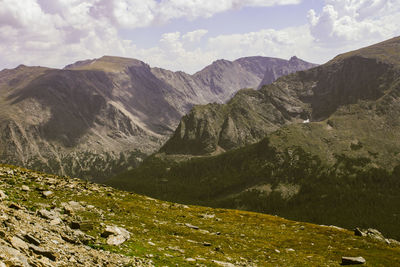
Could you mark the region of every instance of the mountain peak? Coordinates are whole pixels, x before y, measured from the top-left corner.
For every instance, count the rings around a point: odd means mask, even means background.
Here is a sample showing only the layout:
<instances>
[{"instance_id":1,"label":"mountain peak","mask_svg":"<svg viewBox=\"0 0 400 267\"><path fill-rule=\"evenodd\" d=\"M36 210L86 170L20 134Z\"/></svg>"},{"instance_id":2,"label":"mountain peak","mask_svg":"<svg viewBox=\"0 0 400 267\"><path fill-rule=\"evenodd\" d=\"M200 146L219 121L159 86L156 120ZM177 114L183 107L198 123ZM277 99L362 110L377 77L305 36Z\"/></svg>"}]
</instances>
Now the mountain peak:
<instances>
[{"instance_id":1,"label":"mountain peak","mask_svg":"<svg viewBox=\"0 0 400 267\"><path fill-rule=\"evenodd\" d=\"M76 62L67 66L63 69L74 70L101 70L107 72L119 72L124 70L128 67L133 66L148 66L143 62L137 59L111 56L106 55L96 59L90 59Z\"/></svg>"}]
</instances>

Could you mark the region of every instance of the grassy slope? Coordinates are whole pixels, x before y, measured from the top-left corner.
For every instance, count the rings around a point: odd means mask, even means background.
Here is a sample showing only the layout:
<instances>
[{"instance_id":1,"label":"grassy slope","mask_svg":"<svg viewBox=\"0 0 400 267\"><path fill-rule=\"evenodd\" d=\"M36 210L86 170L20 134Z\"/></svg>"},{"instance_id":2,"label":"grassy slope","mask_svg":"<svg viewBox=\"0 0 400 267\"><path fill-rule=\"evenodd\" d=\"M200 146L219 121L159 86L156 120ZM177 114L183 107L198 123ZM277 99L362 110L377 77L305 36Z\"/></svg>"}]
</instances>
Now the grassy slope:
<instances>
[{"instance_id":1,"label":"grassy slope","mask_svg":"<svg viewBox=\"0 0 400 267\"><path fill-rule=\"evenodd\" d=\"M342 256L363 256L367 261L367 266L389 266L400 262L400 248L381 243L368 238L356 237L350 231L329 227L291 221L268 215L242 211L206 208L195 206L187 206L161 201L138 195L75 180L47 175L44 177L55 177L59 183L54 187L39 182L36 173L13 167L0 166L5 170L14 169L14 175L2 175L0 182L0 188L14 201L34 211L44 206L49 208L59 207L61 202L75 200L95 207L76 214L84 221L91 221L94 225L94 229L86 232L97 239L91 246L128 255L147 256L151 255L156 266L190 265L185 259L194 257L198 263L210 266L217 265L213 260L236 263L245 266L337 266ZM123 226L132 233L132 238L119 247L106 246L104 239L100 237L102 223ZM31 188L50 188L56 195L50 199L43 198L37 190L26 192L20 191L21 185L27 185ZM185 222L198 226L201 230L196 230L186 227ZM204 246L203 242L208 242L212 246ZM103 211L103 215L99 216L99 211ZM74 188L69 187L73 184Z\"/></svg>"},{"instance_id":2,"label":"grassy slope","mask_svg":"<svg viewBox=\"0 0 400 267\"><path fill-rule=\"evenodd\" d=\"M197 158L177 163L158 156L150 157L138 168L113 178L108 183L113 186L172 201L218 207L243 209L275 214L288 218L326 224L334 224L351 229L356 226L377 228L392 237L400 238L399 225L400 204L398 170L391 173L383 169L375 168L370 159L358 154L358 143L353 146L354 151L353 158L336 153L331 165L324 164L320 158L297 147L289 147L276 149L265 139L259 143L212 157ZM286 199L278 190L283 185L293 185L299 187L299 192ZM272 192L264 192L250 189L264 184L272 188Z\"/></svg>"}]
</instances>

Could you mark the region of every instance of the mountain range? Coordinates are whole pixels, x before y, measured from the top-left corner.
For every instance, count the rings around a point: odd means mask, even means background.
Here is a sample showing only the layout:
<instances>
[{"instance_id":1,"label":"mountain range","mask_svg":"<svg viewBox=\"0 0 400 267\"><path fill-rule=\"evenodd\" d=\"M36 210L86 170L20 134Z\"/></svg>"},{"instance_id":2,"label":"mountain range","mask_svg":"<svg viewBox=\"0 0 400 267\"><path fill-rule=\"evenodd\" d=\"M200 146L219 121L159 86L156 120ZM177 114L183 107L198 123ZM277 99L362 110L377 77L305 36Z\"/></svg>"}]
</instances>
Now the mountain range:
<instances>
[{"instance_id":1,"label":"mountain range","mask_svg":"<svg viewBox=\"0 0 400 267\"><path fill-rule=\"evenodd\" d=\"M400 41L398 37L365 48L340 55L323 65L281 77L271 84L263 86L260 90L248 89L241 90L225 104L211 104L194 107L189 114L183 117L174 134L158 152L145 160L138 168L109 179L108 184L136 192L171 201L201 205L257 211L286 217L292 219L323 224L333 224L348 228L359 226L376 228L395 238L400 237L397 226L400 222L400 200L399 196L400 158Z\"/></svg>"},{"instance_id":2,"label":"mountain range","mask_svg":"<svg viewBox=\"0 0 400 267\"><path fill-rule=\"evenodd\" d=\"M213 102L223 103L228 100L241 88L256 88L265 83L270 83L279 76L316 66L294 57L289 60L261 57L242 58L234 61L218 60L193 75L182 72L174 72L159 68L152 68L146 63L133 59L105 56L99 59L80 61L60 69L20 66L14 69L5 69L0 72L0 148L1 162L14 164L48 172L90 179L99 180L138 164L148 155L158 150L174 131L180 119L184 115L195 105Z\"/></svg>"}]
</instances>

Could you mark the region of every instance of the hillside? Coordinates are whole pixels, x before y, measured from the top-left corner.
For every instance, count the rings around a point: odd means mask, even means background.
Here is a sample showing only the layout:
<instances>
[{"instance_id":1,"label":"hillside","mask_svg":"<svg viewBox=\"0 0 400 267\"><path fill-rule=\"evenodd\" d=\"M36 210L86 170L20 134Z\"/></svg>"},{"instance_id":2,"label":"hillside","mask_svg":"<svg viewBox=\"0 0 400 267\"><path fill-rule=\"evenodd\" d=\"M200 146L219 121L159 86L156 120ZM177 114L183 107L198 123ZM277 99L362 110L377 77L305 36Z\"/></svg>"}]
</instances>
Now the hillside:
<instances>
[{"instance_id":1,"label":"hillside","mask_svg":"<svg viewBox=\"0 0 400 267\"><path fill-rule=\"evenodd\" d=\"M259 90L241 90L226 104L211 104L194 107L188 115L184 116L174 134L158 153L149 158L138 168L116 176L108 181L109 185L171 201L227 208L235 208L275 214L287 218L323 224L332 224L347 228L359 226L376 228L389 236L400 238L399 226L400 202L399 194L400 138L400 86L399 63L396 59L400 51L400 37L385 42L339 56L324 65L285 76Z\"/></svg>"},{"instance_id":2,"label":"hillside","mask_svg":"<svg viewBox=\"0 0 400 267\"><path fill-rule=\"evenodd\" d=\"M290 219L330 225L336 225L350 229L357 227L378 229L388 236L400 239L400 232L398 226L400 222L400 198L399 165L392 171L375 167L367 157L349 157L343 154L337 154L332 165L325 163L318 157L297 146L290 147L282 151L275 148L267 138L258 143L215 156L194 158L177 162L162 154L155 155L145 160L140 167L112 178L106 183L112 186L166 200L180 203L247 210L279 215Z\"/></svg>"},{"instance_id":3,"label":"hillside","mask_svg":"<svg viewBox=\"0 0 400 267\"><path fill-rule=\"evenodd\" d=\"M100 266L169 266L173 265L186 266L197 265L216 266L336 266L341 263L342 256L363 257L369 266L393 266L400 261L400 247L397 241L383 238L377 231L370 229L366 236L357 236L351 231L332 226L323 226L286 220L279 217L249 212L190 206L166 202L75 179L44 174L10 166L0 166L0 211L0 265L5 266L64 266L68 265L81 266L95 265Z\"/></svg>"},{"instance_id":4,"label":"hillside","mask_svg":"<svg viewBox=\"0 0 400 267\"><path fill-rule=\"evenodd\" d=\"M226 104L215 104L203 106L195 106L188 115L184 116L174 134L160 150L169 154L205 155L240 147L259 141L267 135L271 135L271 142L279 146L298 145L328 161L333 161L335 153L357 154L367 157L380 166L393 167L399 163L396 153L400 152L399 134L399 116L400 106L398 102L400 91L399 69L400 63L396 58L400 52L400 38L395 38L385 42L341 55L325 64L306 71L302 71L282 77L275 82L257 91L249 89L240 91ZM351 149L351 145L362 144L362 149ZM271 134L279 129L279 133Z\"/></svg>"},{"instance_id":5,"label":"hillside","mask_svg":"<svg viewBox=\"0 0 400 267\"><path fill-rule=\"evenodd\" d=\"M188 112L193 105L214 102L222 103L243 86L257 87L263 79L262 72L268 68L273 68L283 71L294 71L315 66L298 59L289 61L258 57L241 59L245 67L235 61L228 66L220 67L215 63L194 75L154 68L141 61L134 59L105 56L98 59L80 61L60 69L20 66L15 69L0 71L0 150L1 162L15 164L53 173L66 174L99 181L107 177L137 165L148 155L158 150L173 132L182 116ZM218 85L218 89L210 85Z\"/></svg>"}]
</instances>

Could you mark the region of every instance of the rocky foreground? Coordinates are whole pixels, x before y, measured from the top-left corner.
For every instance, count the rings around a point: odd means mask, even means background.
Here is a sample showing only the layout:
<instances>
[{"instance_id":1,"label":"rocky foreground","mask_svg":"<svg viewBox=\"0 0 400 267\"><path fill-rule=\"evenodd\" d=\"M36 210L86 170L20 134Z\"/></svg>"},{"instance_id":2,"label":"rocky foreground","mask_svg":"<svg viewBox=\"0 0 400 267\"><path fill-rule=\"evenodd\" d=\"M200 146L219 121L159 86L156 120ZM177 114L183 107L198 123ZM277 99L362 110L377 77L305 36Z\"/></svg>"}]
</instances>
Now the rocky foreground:
<instances>
[{"instance_id":1,"label":"rocky foreground","mask_svg":"<svg viewBox=\"0 0 400 267\"><path fill-rule=\"evenodd\" d=\"M17 202L14 194L7 194L0 189L0 266L129 266L152 266L151 262L135 257L129 257L93 248L87 245L97 240L79 229L84 226L77 222L80 218L75 215L75 211L87 209L96 209L92 206L83 207L80 203L72 201L68 203L62 203L59 207L56 201L51 204L38 203L37 210ZM67 180L59 180L23 171L6 168L0 168L0 176L2 180L1 186L4 190L12 187L16 177L37 183L37 187L24 185L18 188L22 197L26 202L31 190L37 191L46 199L53 199L54 192L44 189L41 184L50 189L60 186L67 186ZM104 233L108 236L109 243L119 245L124 236L129 236L128 232L115 226L106 226ZM80 190L81 183L74 181L68 183L68 190ZM85 225L90 228L90 224Z\"/></svg>"},{"instance_id":2,"label":"rocky foreground","mask_svg":"<svg viewBox=\"0 0 400 267\"><path fill-rule=\"evenodd\" d=\"M7 266L168 266L176 265L217 266L334 266L341 264L365 263L369 266L393 266L400 261L400 247L398 241L386 239L375 229L350 231L332 226L322 226L286 220L275 216L239 211L190 206L165 202L91 183L71 178L48 175L10 166L0 166L0 267Z\"/></svg>"}]
</instances>

